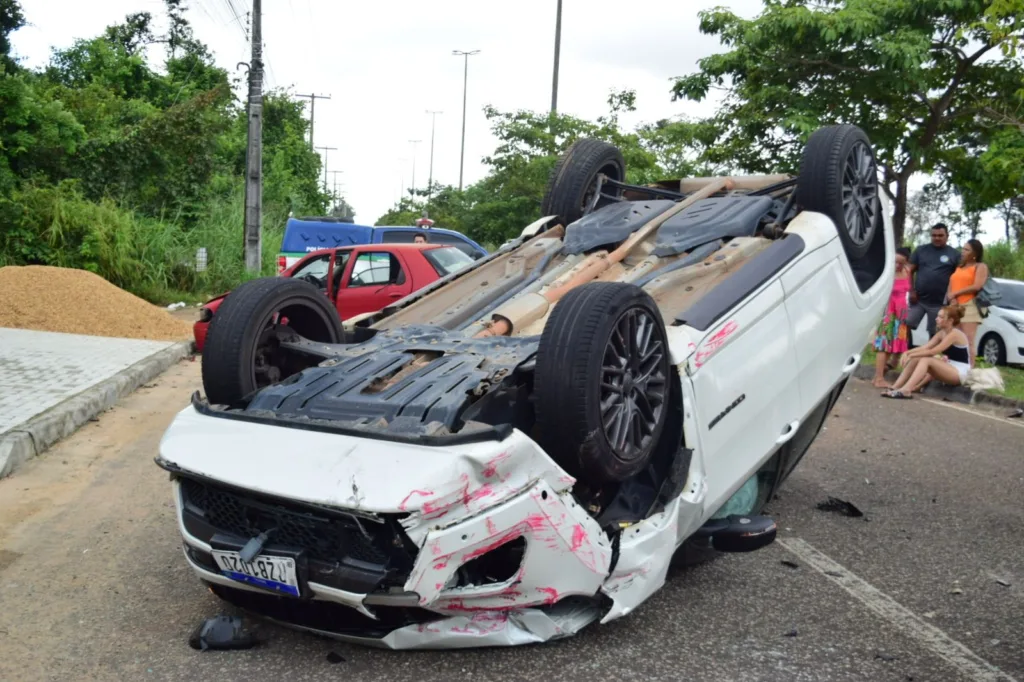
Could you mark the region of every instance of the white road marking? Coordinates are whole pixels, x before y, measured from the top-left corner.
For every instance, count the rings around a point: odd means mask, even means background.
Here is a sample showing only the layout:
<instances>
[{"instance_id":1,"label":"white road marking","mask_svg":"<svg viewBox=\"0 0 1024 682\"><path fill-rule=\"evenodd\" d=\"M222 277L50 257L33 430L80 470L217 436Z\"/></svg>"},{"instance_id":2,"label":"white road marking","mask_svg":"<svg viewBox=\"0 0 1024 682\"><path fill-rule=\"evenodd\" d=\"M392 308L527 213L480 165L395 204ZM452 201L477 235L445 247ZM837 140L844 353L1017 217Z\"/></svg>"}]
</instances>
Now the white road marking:
<instances>
[{"instance_id":1,"label":"white road marking","mask_svg":"<svg viewBox=\"0 0 1024 682\"><path fill-rule=\"evenodd\" d=\"M972 651L891 598L800 538L778 538L776 542L805 562L811 567L845 590L869 609L957 669L968 678L980 682L1017 682L1013 677L980 657Z\"/></svg>"},{"instance_id":2,"label":"white road marking","mask_svg":"<svg viewBox=\"0 0 1024 682\"><path fill-rule=\"evenodd\" d=\"M1004 424L1020 428L1024 428L1024 419L1017 420L1002 418L982 412L978 410L944 401L926 398L920 398L925 402L953 409L969 414L989 419ZM1004 408L1008 410L1012 410L1012 408Z\"/></svg>"}]
</instances>

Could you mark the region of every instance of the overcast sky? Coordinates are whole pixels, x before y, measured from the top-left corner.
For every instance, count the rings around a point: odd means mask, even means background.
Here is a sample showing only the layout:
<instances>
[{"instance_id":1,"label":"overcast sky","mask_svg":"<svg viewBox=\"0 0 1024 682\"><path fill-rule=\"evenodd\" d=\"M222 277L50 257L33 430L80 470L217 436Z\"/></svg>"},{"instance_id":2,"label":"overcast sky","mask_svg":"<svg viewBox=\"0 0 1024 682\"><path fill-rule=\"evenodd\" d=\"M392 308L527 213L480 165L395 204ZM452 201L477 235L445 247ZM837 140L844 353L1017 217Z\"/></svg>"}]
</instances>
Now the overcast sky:
<instances>
[{"instance_id":1,"label":"overcast sky","mask_svg":"<svg viewBox=\"0 0 1024 682\"><path fill-rule=\"evenodd\" d=\"M556 0L523 0L513 3L473 0L342 2L335 0L263 0L266 87L287 87L294 93L330 94L331 100L316 100L315 145L338 148L327 153L328 170L343 171L337 178L360 223L373 221L388 209L412 180L414 157L416 184L424 187L429 173L431 118L425 110L443 110L436 118L433 171L436 182L458 185L464 58L451 55L453 50L481 50L469 59L464 185L472 184L487 172L480 160L496 146L482 110L488 103L501 110L526 109L543 112L550 107ZM679 114L708 114L714 103L671 102L671 78L695 71L697 60L721 49L717 39L698 32L699 10L721 4L748 18L759 12L761 0L642 0L628 5L619 0L563 0L558 111L592 119L606 112L609 90L629 88L637 91L637 111L622 121L627 126ZM45 66L52 48L97 35L130 12L149 11L159 18L157 31L164 29L163 0L21 0L28 25L13 36L14 49L26 66ZM188 15L197 37L211 48L219 65L232 71L251 56L244 29L251 0L188 0Z\"/></svg>"}]
</instances>

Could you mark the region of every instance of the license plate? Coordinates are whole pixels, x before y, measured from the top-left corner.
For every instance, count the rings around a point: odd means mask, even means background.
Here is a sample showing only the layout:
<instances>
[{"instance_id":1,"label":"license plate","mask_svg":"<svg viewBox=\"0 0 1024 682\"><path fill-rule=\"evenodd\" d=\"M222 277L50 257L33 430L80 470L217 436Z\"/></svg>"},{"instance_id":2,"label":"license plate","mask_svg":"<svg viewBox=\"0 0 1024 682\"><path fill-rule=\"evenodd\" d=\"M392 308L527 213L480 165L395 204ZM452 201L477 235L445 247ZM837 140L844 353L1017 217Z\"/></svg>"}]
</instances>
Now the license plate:
<instances>
[{"instance_id":1,"label":"license plate","mask_svg":"<svg viewBox=\"0 0 1024 682\"><path fill-rule=\"evenodd\" d=\"M300 595L296 572L295 559L287 557L259 555L250 562L243 562L238 552L213 550L213 557L224 575L234 580L258 586L270 590L298 597Z\"/></svg>"}]
</instances>

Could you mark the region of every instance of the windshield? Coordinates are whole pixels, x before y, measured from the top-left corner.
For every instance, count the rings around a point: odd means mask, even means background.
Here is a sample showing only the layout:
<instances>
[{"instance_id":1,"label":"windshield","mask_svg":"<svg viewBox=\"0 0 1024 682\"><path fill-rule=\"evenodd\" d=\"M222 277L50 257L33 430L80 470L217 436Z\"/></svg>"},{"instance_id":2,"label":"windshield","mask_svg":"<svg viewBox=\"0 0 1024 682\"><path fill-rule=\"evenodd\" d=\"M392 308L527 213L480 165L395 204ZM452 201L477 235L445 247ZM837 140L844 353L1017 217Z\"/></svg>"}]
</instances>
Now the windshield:
<instances>
[{"instance_id":1,"label":"windshield","mask_svg":"<svg viewBox=\"0 0 1024 682\"><path fill-rule=\"evenodd\" d=\"M438 275L443 277L458 271L469 265L474 264L474 259L455 247L440 247L435 249L425 250L424 255L434 268Z\"/></svg>"},{"instance_id":2,"label":"windshield","mask_svg":"<svg viewBox=\"0 0 1024 682\"><path fill-rule=\"evenodd\" d=\"M1020 282L1013 282L1003 281L997 283L998 290L1001 296L992 303L1001 308L1018 311L1024 311L1024 283Z\"/></svg>"}]
</instances>

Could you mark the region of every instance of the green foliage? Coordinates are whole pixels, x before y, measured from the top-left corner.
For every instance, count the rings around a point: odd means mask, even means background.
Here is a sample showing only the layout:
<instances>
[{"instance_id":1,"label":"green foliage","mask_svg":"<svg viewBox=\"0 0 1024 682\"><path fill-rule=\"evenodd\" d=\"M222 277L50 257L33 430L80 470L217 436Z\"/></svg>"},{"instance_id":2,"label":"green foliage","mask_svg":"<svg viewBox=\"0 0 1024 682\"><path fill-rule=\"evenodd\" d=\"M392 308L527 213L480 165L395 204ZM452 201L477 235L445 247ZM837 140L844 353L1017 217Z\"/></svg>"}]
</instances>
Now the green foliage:
<instances>
[{"instance_id":1,"label":"green foliage","mask_svg":"<svg viewBox=\"0 0 1024 682\"><path fill-rule=\"evenodd\" d=\"M988 265L993 276L1024 281L1024 250L1017 248L1006 242L1002 241L986 246L985 252L985 261Z\"/></svg>"},{"instance_id":2,"label":"green foliage","mask_svg":"<svg viewBox=\"0 0 1024 682\"><path fill-rule=\"evenodd\" d=\"M20 69L7 57L8 35L23 23L17 1L0 0L0 226L0 264L39 263L88 269L136 293L162 299L170 291L198 293L228 289L242 280L243 180L246 156L247 116L245 105L233 96L226 71L216 66L208 49L196 40L184 16L184 0L165 0L171 25L166 36L154 36L149 12L130 14L123 23L108 27L101 37L79 40L67 49L54 51L49 67L36 73ZM302 103L293 101L285 91L270 91L263 97L264 257L269 274L288 213L323 214L329 201L319 185L320 159L305 143L308 124ZM167 57L161 69L146 60L145 45L165 43ZM200 274L191 265L200 246L208 249L210 267Z\"/></svg>"},{"instance_id":3,"label":"green foliage","mask_svg":"<svg viewBox=\"0 0 1024 682\"><path fill-rule=\"evenodd\" d=\"M8 198L0 198L0 222L8 227L0 236L0 266L30 263L89 270L138 295L160 302L167 302L171 292L190 292L197 295L211 295L227 290L238 284L245 265L239 230L244 210L241 191L235 196L210 202L207 216L191 230L183 230L172 221L149 217L124 208L109 198L94 202L83 196L77 181L67 180L55 185L26 185ZM280 244L286 214L266 215L265 243ZM275 273L275 248L264 248L263 275ZM207 249L207 269L199 273L195 266L197 251L201 246Z\"/></svg>"},{"instance_id":4,"label":"green foliage","mask_svg":"<svg viewBox=\"0 0 1024 682\"><path fill-rule=\"evenodd\" d=\"M764 12L748 21L721 7L701 12L701 32L719 37L729 51L701 59L698 72L676 80L674 97L702 101L712 89L724 90L727 98L715 119L723 132L712 160L730 160L746 172L795 171L803 142L813 130L826 123L854 123L865 129L875 146L894 205L894 222L900 239L903 232L909 177L916 172L932 172L955 183L964 195L970 192L952 168L965 138L1005 126L1007 114L1016 110L1024 90L1024 72L1016 47L1021 39L1022 0L766 0Z\"/></svg>"}]
</instances>

